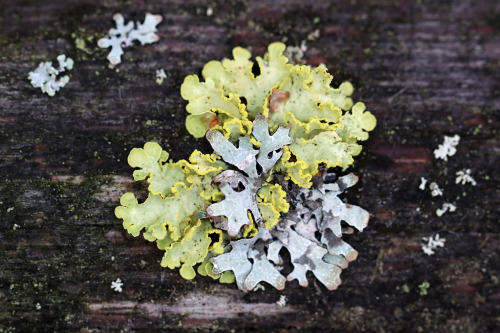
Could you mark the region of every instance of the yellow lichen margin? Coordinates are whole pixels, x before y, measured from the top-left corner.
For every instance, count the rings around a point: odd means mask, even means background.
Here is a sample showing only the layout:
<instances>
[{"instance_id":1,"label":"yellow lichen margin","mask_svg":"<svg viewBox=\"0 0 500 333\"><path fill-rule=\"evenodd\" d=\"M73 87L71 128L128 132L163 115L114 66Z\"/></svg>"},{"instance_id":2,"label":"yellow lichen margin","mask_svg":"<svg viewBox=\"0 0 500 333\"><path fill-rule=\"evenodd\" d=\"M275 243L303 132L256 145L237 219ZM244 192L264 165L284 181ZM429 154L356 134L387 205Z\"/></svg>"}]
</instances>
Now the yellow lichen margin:
<instances>
[{"instance_id":1,"label":"yellow lichen margin","mask_svg":"<svg viewBox=\"0 0 500 333\"><path fill-rule=\"evenodd\" d=\"M268 46L268 51L263 58L258 57L256 58L260 72L258 76L254 76L252 69L254 62L250 61L251 53L246 49L239 47L233 48L233 54L234 60L212 61L206 64L202 72L205 81L212 80L221 85L225 93L233 93L245 98L247 102L247 110L249 114L249 120L253 120L255 116L262 113L263 104L270 92L271 88L288 76L292 65L288 64L288 60L283 54L286 48L285 44L279 43L273 43Z\"/></svg>"},{"instance_id":2,"label":"yellow lichen margin","mask_svg":"<svg viewBox=\"0 0 500 333\"><path fill-rule=\"evenodd\" d=\"M260 211L264 221L265 228L270 229L278 223L279 219L281 213L287 213L289 209L289 205L286 199L286 192L282 189L280 185L274 184L264 184L257 193L257 205Z\"/></svg>"},{"instance_id":3,"label":"yellow lichen margin","mask_svg":"<svg viewBox=\"0 0 500 333\"><path fill-rule=\"evenodd\" d=\"M255 225L254 223L253 223L249 225L245 225L243 228L242 237L245 238L250 238L256 236L258 233L258 229Z\"/></svg>"},{"instance_id":4,"label":"yellow lichen margin","mask_svg":"<svg viewBox=\"0 0 500 333\"><path fill-rule=\"evenodd\" d=\"M115 215L124 220L123 224L125 229L134 236L138 236L143 228L150 232L150 238L159 239L163 239L167 234L167 227L170 236L173 240L177 240L183 236L184 230L188 227L190 218L194 211L204 209L207 205L206 200L201 196L194 186L189 189L182 187L178 187L177 195L163 199L160 195L150 194L145 203L139 204L133 193L127 193L123 195L120 201L121 205L115 209Z\"/></svg>"},{"instance_id":5,"label":"yellow lichen margin","mask_svg":"<svg viewBox=\"0 0 500 333\"><path fill-rule=\"evenodd\" d=\"M302 187L310 187L312 184L311 180L313 176L317 174L319 165L323 163L328 167L345 167L354 162L352 156L358 155L361 151L361 146L356 144L343 142L337 132L320 132L314 139L306 140L301 138L290 145L284 148L284 153L277 165L278 169L286 174L294 182Z\"/></svg>"},{"instance_id":6,"label":"yellow lichen margin","mask_svg":"<svg viewBox=\"0 0 500 333\"><path fill-rule=\"evenodd\" d=\"M209 276L213 278L214 279L219 279L219 282L224 283L231 283L235 282L235 277L233 272L231 271L226 271L220 274L213 274L213 264L209 261L213 256L213 255L210 251L209 253L205 258L203 262L198 266L197 270L198 274L202 275L203 276Z\"/></svg>"},{"instance_id":7,"label":"yellow lichen margin","mask_svg":"<svg viewBox=\"0 0 500 333\"><path fill-rule=\"evenodd\" d=\"M210 129L214 129L218 125L224 124L224 120L236 118L244 122L248 118L245 105L241 101L237 94L230 93L226 95L224 91L220 86L216 87L216 83L212 79L208 78L205 82L200 82L196 75L191 75L186 77L181 87L181 96L189 102L185 109L191 114L186 118L186 127L193 136L199 138L204 136L206 131Z\"/></svg>"},{"instance_id":8,"label":"yellow lichen margin","mask_svg":"<svg viewBox=\"0 0 500 333\"><path fill-rule=\"evenodd\" d=\"M213 250L216 253L222 253L221 242L211 245L212 241L210 234L214 233L220 235L222 230L214 229L208 220L198 220L198 222L190 228L182 239L178 242L171 243L165 250L166 251L161 263L162 267L167 267L171 269L181 266L180 271L181 276L186 279L193 279L196 275L193 266L203 262L209 251Z\"/></svg>"},{"instance_id":9,"label":"yellow lichen margin","mask_svg":"<svg viewBox=\"0 0 500 333\"><path fill-rule=\"evenodd\" d=\"M141 168L134 172L134 177L137 181L146 179L149 183L149 196L141 205L132 193L125 193L120 200L121 205L115 209L115 215L123 221L124 228L133 235L137 236L142 232L144 237L150 241L157 241L157 247L166 251L162 265L172 268L182 265L180 272L183 277L189 279L193 278L195 274L192 266L203 261L208 252L215 255L223 253L223 243L228 241L228 235L221 230L213 228L208 220L198 220L197 211L204 211L208 205L223 198L223 195L212 181L214 176L227 169L227 164L214 154L203 154L196 150L191 154L189 161L183 160L173 163L168 161L168 153L162 150L158 143L150 142L145 144L144 149L136 148L131 151L128 159L131 166ZM211 234L217 235L218 241L212 241ZM223 279L228 282L230 278L225 274Z\"/></svg>"}]
</instances>

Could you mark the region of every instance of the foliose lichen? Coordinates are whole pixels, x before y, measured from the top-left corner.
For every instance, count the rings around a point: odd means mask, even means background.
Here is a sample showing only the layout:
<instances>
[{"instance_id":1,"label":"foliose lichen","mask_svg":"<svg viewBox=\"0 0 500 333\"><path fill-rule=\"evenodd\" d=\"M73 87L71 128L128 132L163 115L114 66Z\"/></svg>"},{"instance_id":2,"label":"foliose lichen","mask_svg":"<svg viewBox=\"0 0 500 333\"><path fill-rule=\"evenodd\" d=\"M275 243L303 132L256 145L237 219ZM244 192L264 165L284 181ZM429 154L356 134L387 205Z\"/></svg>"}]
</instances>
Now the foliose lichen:
<instances>
[{"instance_id":1,"label":"foliose lichen","mask_svg":"<svg viewBox=\"0 0 500 333\"><path fill-rule=\"evenodd\" d=\"M137 22L129 22L126 24L123 16L119 13L112 16L117 28L111 28L108 33L109 37L99 39L97 45L101 48L107 48L111 47L111 50L107 57L113 67L121 62L121 55L124 53L122 48L132 46L135 41L139 41L143 45L154 43L159 40L156 27L162 20L162 16L148 13L146 15L143 23Z\"/></svg>"},{"instance_id":2,"label":"foliose lichen","mask_svg":"<svg viewBox=\"0 0 500 333\"><path fill-rule=\"evenodd\" d=\"M375 118L362 103L352 104L353 86L346 81L337 88L331 87L332 78L323 65L313 69L305 65L291 65L283 54L286 48L284 44L272 43L266 54L254 63L248 50L238 47L233 50L234 60L211 61L202 70L203 82L195 75L186 76L180 92L187 103L186 129L196 138L206 137L214 150L214 154L204 154L195 150L188 160L173 162L157 143L146 143L143 149L133 149L128 160L131 166L139 169L134 172L134 180L148 180L149 197L141 205L132 193L125 193L115 211L117 217L123 219L123 225L134 237L140 234L166 252L160 265L173 269L179 267L183 278L192 279L197 273L225 282L236 282L239 288L245 291L253 290L261 281L283 290L286 281L297 280L302 287L308 284L306 274L309 270L329 289L335 289L340 283L339 274L358 253L341 239L343 234L352 232L352 227L342 228L341 221L361 231L367 225L369 214L364 209L344 203L338 196L357 182L357 177L351 174L339 178L327 168L345 167L353 163L353 157L361 152L359 141L366 140L376 124ZM282 248L289 252L291 263L285 263L280 255ZM280 273L282 266L293 265L291 273L285 276Z\"/></svg>"},{"instance_id":3,"label":"foliose lichen","mask_svg":"<svg viewBox=\"0 0 500 333\"><path fill-rule=\"evenodd\" d=\"M45 93L51 97L68 83L71 78L67 75L61 75L67 70L71 70L74 64L74 60L61 53L57 58L59 66L57 68L52 66L52 62L49 61L40 63L36 69L29 73L28 77L33 87L37 88L41 88L42 92Z\"/></svg>"},{"instance_id":4,"label":"foliose lichen","mask_svg":"<svg viewBox=\"0 0 500 333\"><path fill-rule=\"evenodd\" d=\"M258 114L268 118L269 126L274 131L279 125L290 126L290 137L296 138L293 143L284 148L283 156L276 166L276 170L284 173L296 184L303 187L310 187L312 177L316 174L319 164L323 163L329 167L345 167L353 163L353 157L362 152L358 141L368 140L368 132L375 128L376 118L366 110L364 103L357 103L353 106L352 98L353 86L348 82L344 82L337 88L331 87L332 77L322 65L313 69L305 65L292 65L284 55L285 45L281 43L272 43L263 58L257 57L256 63L250 60L251 52L238 46L233 51L234 60L212 61L206 64L202 71L203 83L195 74L186 77L181 87L181 96L188 101L186 124L187 129L194 137L203 137L208 129L220 130L231 142L236 142L239 136L250 134L252 122Z\"/></svg>"}]
</instances>

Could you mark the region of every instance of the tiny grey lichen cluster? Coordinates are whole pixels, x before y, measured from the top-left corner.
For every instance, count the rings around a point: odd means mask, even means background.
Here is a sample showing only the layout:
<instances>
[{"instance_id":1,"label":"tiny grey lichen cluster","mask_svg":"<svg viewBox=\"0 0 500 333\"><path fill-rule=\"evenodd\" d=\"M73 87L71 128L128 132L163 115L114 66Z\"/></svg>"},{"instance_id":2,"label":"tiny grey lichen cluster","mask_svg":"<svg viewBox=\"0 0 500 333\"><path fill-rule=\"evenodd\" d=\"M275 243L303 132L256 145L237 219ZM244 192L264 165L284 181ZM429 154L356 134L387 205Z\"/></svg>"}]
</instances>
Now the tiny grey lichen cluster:
<instances>
[{"instance_id":1,"label":"tiny grey lichen cluster","mask_svg":"<svg viewBox=\"0 0 500 333\"><path fill-rule=\"evenodd\" d=\"M123 47L128 47L133 45L134 41L138 41L143 45L154 43L159 40L156 27L162 20L162 15L154 15L147 13L143 23L137 22L129 22L125 25L125 20L121 14L115 14L113 18L116 24L116 28L109 29L108 38L101 38L98 42L99 48L107 48L111 47L111 50L107 57L112 67L120 63L123 52ZM53 67L51 62L43 62L39 64L38 68L29 73L28 77L33 87L37 88L41 88L42 92L46 93L51 97L68 83L70 79L68 75L60 76L60 74L73 68L74 60L62 54L57 57L59 64L58 68ZM161 83L166 76L163 70L162 74Z\"/></svg>"},{"instance_id":2,"label":"tiny grey lichen cluster","mask_svg":"<svg viewBox=\"0 0 500 333\"><path fill-rule=\"evenodd\" d=\"M33 87L37 88L41 88L42 92L52 97L57 92L68 83L70 79L68 75L60 76L64 71L73 69L74 62L71 58L67 58L64 54L60 54L57 58L59 64L58 68L53 67L51 61L40 63L37 69L29 73L28 77Z\"/></svg>"},{"instance_id":3,"label":"tiny grey lichen cluster","mask_svg":"<svg viewBox=\"0 0 500 333\"><path fill-rule=\"evenodd\" d=\"M147 13L145 17L144 23L136 22L135 24L131 21L126 24L124 18L121 14L115 14L113 18L116 24L116 28L109 29L109 38L103 38L98 41L98 46L101 48L107 48L111 47L111 50L107 57L113 67L121 62L121 56L123 53L123 47L128 47L132 46L135 40L139 41L142 45L150 44L156 42L159 38L155 31L157 31L156 27L162 20L162 16Z\"/></svg>"}]
</instances>

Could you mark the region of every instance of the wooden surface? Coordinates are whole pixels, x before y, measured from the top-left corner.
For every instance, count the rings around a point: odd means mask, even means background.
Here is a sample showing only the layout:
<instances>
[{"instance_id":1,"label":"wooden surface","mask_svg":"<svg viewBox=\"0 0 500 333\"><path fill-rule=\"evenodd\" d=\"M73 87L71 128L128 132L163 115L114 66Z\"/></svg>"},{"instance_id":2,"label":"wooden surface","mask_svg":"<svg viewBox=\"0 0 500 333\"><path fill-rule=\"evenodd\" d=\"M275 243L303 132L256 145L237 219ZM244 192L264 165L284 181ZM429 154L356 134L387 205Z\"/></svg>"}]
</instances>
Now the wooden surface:
<instances>
[{"instance_id":1,"label":"wooden surface","mask_svg":"<svg viewBox=\"0 0 500 333\"><path fill-rule=\"evenodd\" d=\"M204 331L269 331L483 332L499 330L499 248L500 76L500 7L496 1L298 1L132 1L0 0L0 332L148 332L197 330ZM207 142L191 139L184 127L186 102L180 98L180 85L187 74L198 73L207 61L231 56L233 46L251 47L254 54L262 55L270 42L287 39L287 45L298 45L318 28L321 36L307 43L306 59L310 65L327 64L336 84L349 79L356 87L355 101L362 100L377 117L378 125L353 169L362 180L347 196L350 202L366 208L372 215L368 228L347 238L360 255L342 274L343 285L331 292L312 281L307 289L293 282L282 292L270 288L245 294L232 285L222 285L200 275L192 281L183 280L177 271L160 268L161 253L152 243L127 235L113 211L124 191L141 192L141 186L133 183L126 159L130 150L152 140L159 142L175 160L188 157L194 147L210 152ZM96 42L113 26L112 15L120 11L127 19L142 20L146 12L164 15L157 44L128 48L116 70L107 68L107 50L96 49ZM42 61L53 60L62 52L76 60L70 83L52 99L30 85L26 75ZM446 162L435 159L432 153L448 134L461 136L458 152ZM437 234L446 239L445 247L428 257L421 249L422 238ZM418 191L421 176L439 183L445 194L434 198L428 191ZM455 184L455 171L469 167L478 186ZM437 217L434 211L445 202L455 202L458 211ZM163 67L169 76L161 86L155 83L155 70ZM118 278L124 282L123 293L113 291L110 284ZM428 280L428 295L420 295L418 286ZM284 294L289 300L284 308L274 304ZM207 7L213 8L213 16L206 16Z\"/></svg>"}]
</instances>

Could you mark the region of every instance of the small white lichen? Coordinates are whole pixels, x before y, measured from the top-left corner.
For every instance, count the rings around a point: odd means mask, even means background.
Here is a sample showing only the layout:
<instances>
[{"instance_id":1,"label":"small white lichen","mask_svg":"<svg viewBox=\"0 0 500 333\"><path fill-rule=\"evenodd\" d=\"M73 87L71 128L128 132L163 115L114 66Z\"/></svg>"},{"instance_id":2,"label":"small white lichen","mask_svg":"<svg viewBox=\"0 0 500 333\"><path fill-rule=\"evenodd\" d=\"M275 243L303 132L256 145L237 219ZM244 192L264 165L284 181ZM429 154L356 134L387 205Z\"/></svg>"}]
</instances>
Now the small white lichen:
<instances>
[{"instance_id":1,"label":"small white lichen","mask_svg":"<svg viewBox=\"0 0 500 333\"><path fill-rule=\"evenodd\" d=\"M40 303L37 303L35 307L36 307L37 310L41 310L42 307L41 307Z\"/></svg>"},{"instance_id":2,"label":"small white lichen","mask_svg":"<svg viewBox=\"0 0 500 333\"><path fill-rule=\"evenodd\" d=\"M443 194L442 190L441 190L436 182L431 182L433 183L430 183L429 187L431 191L431 195L434 196L442 196Z\"/></svg>"},{"instance_id":3,"label":"small white lichen","mask_svg":"<svg viewBox=\"0 0 500 333\"><path fill-rule=\"evenodd\" d=\"M456 184L460 184L464 185L467 183L471 183L474 187L477 184L470 174L471 174L471 170L469 169L464 169L456 172L456 177L457 175L456 181L455 179Z\"/></svg>"},{"instance_id":4,"label":"small white lichen","mask_svg":"<svg viewBox=\"0 0 500 333\"><path fill-rule=\"evenodd\" d=\"M156 70L156 83L160 86L167 77L166 73L165 73L164 69L160 69Z\"/></svg>"},{"instance_id":5,"label":"small white lichen","mask_svg":"<svg viewBox=\"0 0 500 333\"><path fill-rule=\"evenodd\" d=\"M112 282L111 287L114 291L121 292L122 292L122 288L123 284L120 278L117 278L117 280Z\"/></svg>"},{"instance_id":6,"label":"small white lichen","mask_svg":"<svg viewBox=\"0 0 500 333\"><path fill-rule=\"evenodd\" d=\"M67 58L64 54L57 56L58 63L60 64L58 68L53 67L51 61L40 63L37 69L29 73L28 77L33 87L37 88L41 88L42 92L52 97L57 92L69 82L69 75L62 76L58 76L62 73L73 68L74 62L71 58Z\"/></svg>"},{"instance_id":7,"label":"small white lichen","mask_svg":"<svg viewBox=\"0 0 500 333\"><path fill-rule=\"evenodd\" d=\"M436 252L433 251L438 247L444 247L444 244L446 240L445 238L440 238L438 233L436 234L434 238L432 236L428 238L426 237L421 238L427 243L422 244L422 249L424 253L428 255L432 255Z\"/></svg>"},{"instance_id":8,"label":"small white lichen","mask_svg":"<svg viewBox=\"0 0 500 333\"><path fill-rule=\"evenodd\" d=\"M443 203L442 208L438 208L436 211L436 215L440 217L441 216L448 211L451 212L452 212L456 211L456 207L454 204L450 203Z\"/></svg>"},{"instance_id":9,"label":"small white lichen","mask_svg":"<svg viewBox=\"0 0 500 333\"><path fill-rule=\"evenodd\" d=\"M421 190L425 190L426 184L427 183L427 179L426 179L423 177L421 177L421 184L419 185L419 189Z\"/></svg>"},{"instance_id":10,"label":"small white lichen","mask_svg":"<svg viewBox=\"0 0 500 333\"><path fill-rule=\"evenodd\" d=\"M317 40L320 36L320 31L321 30L317 29L312 32L308 34L307 39L313 41Z\"/></svg>"},{"instance_id":11,"label":"small white lichen","mask_svg":"<svg viewBox=\"0 0 500 333\"><path fill-rule=\"evenodd\" d=\"M209 7L208 7L206 11L206 15L208 16L212 16L213 14L213 8Z\"/></svg>"},{"instance_id":12,"label":"small white lichen","mask_svg":"<svg viewBox=\"0 0 500 333\"><path fill-rule=\"evenodd\" d=\"M162 20L162 16L147 13L145 17L144 23L136 22L134 27L134 22L129 22L125 25L125 20L121 14L115 14L113 18L116 24L116 28L110 29L108 33L109 38L101 38L98 42L98 46L101 48L107 48L111 47L111 50L107 57L112 66L120 63L123 52L122 48L132 46L135 39L143 45L154 43L159 40L156 27Z\"/></svg>"},{"instance_id":13,"label":"small white lichen","mask_svg":"<svg viewBox=\"0 0 500 333\"><path fill-rule=\"evenodd\" d=\"M453 156L456 152L456 147L459 143L460 137L459 135L456 135L452 137L446 136L444 138L444 143L438 146L438 147L434 152L435 158L439 158L444 160L447 161L448 156Z\"/></svg>"},{"instance_id":14,"label":"small white lichen","mask_svg":"<svg viewBox=\"0 0 500 333\"><path fill-rule=\"evenodd\" d=\"M301 64L304 63L303 57L305 52L307 51L307 45L305 40L303 40L300 45L301 46L288 46L285 51L284 54L288 59L291 63Z\"/></svg>"},{"instance_id":15,"label":"small white lichen","mask_svg":"<svg viewBox=\"0 0 500 333\"><path fill-rule=\"evenodd\" d=\"M281 295L279 300L276 303L277 305L281 307L285 307L286 306L287 298L285 295Z\"/></svg>"}]
</instances>

